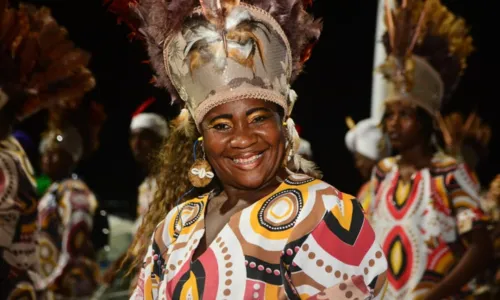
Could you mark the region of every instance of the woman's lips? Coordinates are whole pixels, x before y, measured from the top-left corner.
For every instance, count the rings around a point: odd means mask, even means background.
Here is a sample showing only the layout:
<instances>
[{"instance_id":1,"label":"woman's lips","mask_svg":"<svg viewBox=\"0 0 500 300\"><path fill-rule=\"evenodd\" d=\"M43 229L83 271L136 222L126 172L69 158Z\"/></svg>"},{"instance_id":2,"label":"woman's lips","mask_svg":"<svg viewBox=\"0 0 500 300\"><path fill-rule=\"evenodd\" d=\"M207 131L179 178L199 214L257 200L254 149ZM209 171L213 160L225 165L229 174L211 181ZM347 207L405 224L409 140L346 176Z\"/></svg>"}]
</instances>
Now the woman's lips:
<instances>
[{"instance_id":1,"label":"woman's lips","mask_svg":"<svg viewBox=\"0 0 500 300\"><path fill-rule=\"evenodd\" d=\"M255 168L259 165L262 160L263 154L265 153L258 153L260 154L256 154L246 157L233 158L231 159L235 166L237 167L244 170L251 170Z\"/></svg>"}]
</instances>

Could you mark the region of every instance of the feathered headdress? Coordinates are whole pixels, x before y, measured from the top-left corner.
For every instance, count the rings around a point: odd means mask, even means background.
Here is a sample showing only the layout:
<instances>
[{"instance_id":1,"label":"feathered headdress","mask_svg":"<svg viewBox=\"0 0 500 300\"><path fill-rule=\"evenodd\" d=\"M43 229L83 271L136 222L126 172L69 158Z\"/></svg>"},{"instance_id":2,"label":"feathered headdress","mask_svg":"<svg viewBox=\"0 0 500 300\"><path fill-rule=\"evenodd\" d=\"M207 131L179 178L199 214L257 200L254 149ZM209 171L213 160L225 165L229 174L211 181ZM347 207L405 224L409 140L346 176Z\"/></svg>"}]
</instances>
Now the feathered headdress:
<instances>
[{"instance_id":1,"label":"feathered headdress","mask_svg":"<svg viewBox=\"0 0 500 300\"><path fill-rule=\"evenodd\" d=\"M71 108L55 107L49 111L49 117L47 129L42 135L42 141L40 145L40 152L42 153L52 147L61 147L72 155L74 161L76 162L96 151L99 146L99 134L106 117L103 106L93 101L83 101L77 108Z\"/></svg>"},{"instance_id":2,"label":"feathered headdress","mask_svg":"<svg viewBox=\"0 0 500 300\"><path fill-rule=\"evenodd\" d=\"M390 97L386 101L406 99L428 111L431 115L436 116L440 109L443 98L450 95L456 86L463 72L467 66L466 62L467 58L473 50L472 41L464 20L455 16L437 0L403 0L392 12L389 6L389 0L386 0L386 14L385 19L387 31L384 37L384 43L388 56L385 63L379 68L391 85Z\"/></svg>"},{"instance_id":3,"label":"feathered headdress","mask_svg":"<svg viewBox=\"0 0 500 300\"><path fill-rule=\"evenodd\" d=\"M189 0L185 1L141 0L137 2L126 0L113 0L109 9L119 14L127 11L123 8L130 5L134 14L122 13L121 18L141 35L147 42L152 65L157 75L156 84L169 89L173 99L182 99L198 124L208 110L222 103L248 97L272 101L283 107L287 113L293 105L289 99L289 84L298 75L304 63L310 56L310 47L319 36L321 29L321 24L313 19L304 9L302 0L250 0L246 1L232 0Z\"/></svg>"},{"instance_id":4,"label":"feathered headdress","mask_svg":"<svg viewBox=\"0 0 500 300\"><path fill-rule=\"evenodd\" d=\"M95 86L95 82L91 72L87 68L90 57L88 53L77 48L69 38L66 29L58 25L51 15L50 9L43 7L38 9L33 6L20 4L18 9L7 8L7 0L0 0L0 88L12 89L13 86L24 97L8 97L4 105L9 101L16 107L17 118L21 120L43 109L57 104L61 106L75 107L85 94Z\"/></svg>"},{"instance_id":5,"label":"feathered headdress","mask_svg":"<svg viewBox=\"0 0 500 300\"><path fill-rule=\"evenodd\" d=\"M286 116L291 143L287 146L291 153L289 159L297 169L311 169L311 164L296 155L299 147L299 138L290 115L297 97L290 85L300 72L304 64L309 58L313 46L319 37L322 27L321 23L306 12L305 8L311 1L299 0L160 0L105 0L111 3L109 7L114 12L146 41L150 58L150 62L157 76L155 82L161 87L168 88L173 100L181 99L198 127L206 113L216 106L233 101L249 98L271 101L282 107ZM131 7L132 14L127 12L126 7Z\"/></svg>"},{"instance_id":6,"label":"feathered headdress","mask_svg":"<svg viewBox=\"0 0 500 300\"><path fill-rule=\"evenodd\" d=\"M464 155L464 148L468 147L475 152L474 154L479 158L485 157L487 153L487 148L490 141L492 133L490 127L482 122L479 116L475 113L470 113L466 120L459 112L455 112L443 117L439 116L439 125L445 141L447 152L451 155L462 159Z\"/></svg>"}]
</instances>

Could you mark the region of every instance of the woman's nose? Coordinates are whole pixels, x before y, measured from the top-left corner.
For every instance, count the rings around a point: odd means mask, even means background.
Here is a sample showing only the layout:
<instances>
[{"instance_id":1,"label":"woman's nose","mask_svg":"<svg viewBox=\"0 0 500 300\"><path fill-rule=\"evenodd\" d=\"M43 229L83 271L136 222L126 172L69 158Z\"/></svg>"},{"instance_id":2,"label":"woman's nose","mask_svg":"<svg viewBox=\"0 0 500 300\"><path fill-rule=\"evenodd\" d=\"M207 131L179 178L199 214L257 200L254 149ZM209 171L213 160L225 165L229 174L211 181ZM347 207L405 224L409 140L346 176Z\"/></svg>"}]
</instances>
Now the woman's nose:
<instances>
[{"instance_id":1,"label":"woman's nose","mask_svg":"<svg viewBox=\"0 0 500 300\"><path fill-rule=\"evenodd\" d=\"M239 148L242 149L247 148L251 146L257 142L257 135L248 126L242 125L244 126L237 126L235 129L233 138L231 140L231 146L235 148Z\"/></svg>"}]
</instances>

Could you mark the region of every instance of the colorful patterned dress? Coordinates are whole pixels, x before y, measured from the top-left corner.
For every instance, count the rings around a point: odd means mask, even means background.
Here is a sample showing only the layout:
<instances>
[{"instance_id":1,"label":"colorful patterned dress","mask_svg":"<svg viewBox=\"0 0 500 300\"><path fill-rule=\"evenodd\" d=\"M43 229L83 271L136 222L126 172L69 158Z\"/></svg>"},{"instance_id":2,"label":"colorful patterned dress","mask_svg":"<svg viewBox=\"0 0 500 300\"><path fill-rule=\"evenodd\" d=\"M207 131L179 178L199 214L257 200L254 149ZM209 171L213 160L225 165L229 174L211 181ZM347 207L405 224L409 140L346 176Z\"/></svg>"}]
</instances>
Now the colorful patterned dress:
<instances>
[{"instance_id":1,"label":"colorful patterned dress","mask_svg":"<svg viewBox=\"0 0 500 300\"><path fill-rule=\"evenodd\" d=\"M36 228L37 204L35 180L32 167L22 147L12 136L0 142L0 299L36 299L35 289L33 283L33 279L36 262L36 243L35 236Z\"/></svg>"},{"instance_id":2,"label":"colorful patterned dress","mask_svg":"<svg viewBox=\"0 0 500 300\"><path fill-rule=\"evenodd\" d=\"M54 295L59 299L64 299L74 296L86 298L94 292L97 285L98 275L98 268L92 243L91 237L93 218L97 205L97 200L85 183L77 179L68 179L61 182L52 183L46 194L41 200L38 207L39 214L38 225L40 231L38 240L39 246L37 253L38 257L38 266L41 277L40 288L45 290L49 299Z\"/></svg>"},{"instance_id":3,"label":"colorful patterned dress","mask_svg":"<svg viewBox=\"0 0 500 300\"><path fill-rule=\"evenodd\" d=\"M370 184L371 182L369 181L365 183L364 183L358 192L357 197L358 200L362 206L366 213L369 210L371 201Z\"/></svg>"},{"instance_id":4,"label":"colorful patterned dress","mask_svg":"<svg viewBox=\"0 0 500 300\"><path fill-rule=\"evenodd\" d=\"M192 256L205 232L204 218L206 206L211 197L207 195L188 201L173 209L156 229L139 277L138 285L131 299L235 299L371 299L378 276L385 272L388 265L380 247L375 241L374 231L364 217L361 207L354 197L340 192L331 186L319 180L315 180L304 175L291 175L271 194L232 216L228 222L203 254L192 262Z\"/></svg>"},{"instance_id":5,"label":"colorful patterned dress","mask_svg":"<svg viewBox=\"0 0 500 300\"><path fill-rule=\"evenodd\" d=\"M464 242L461 238L462 235L480 226L485 226L486 218L480 209L478 195L479 185L477 180L464 164L458 164L455 159L438 152L433 158L431 167L416 172L411 178L410 182L404 182L400 176L398 165L399 157L386 158L377 165L373 180L374 191L372 206L370 210L372 224L389 263L388 274L388 287L386 293L387 299L420 299L451 271L458 262L465 250ZM465 299L472 292L472 283L462 288L461 294L454 296L458 299Z\"/></svg>"}]
</instances>

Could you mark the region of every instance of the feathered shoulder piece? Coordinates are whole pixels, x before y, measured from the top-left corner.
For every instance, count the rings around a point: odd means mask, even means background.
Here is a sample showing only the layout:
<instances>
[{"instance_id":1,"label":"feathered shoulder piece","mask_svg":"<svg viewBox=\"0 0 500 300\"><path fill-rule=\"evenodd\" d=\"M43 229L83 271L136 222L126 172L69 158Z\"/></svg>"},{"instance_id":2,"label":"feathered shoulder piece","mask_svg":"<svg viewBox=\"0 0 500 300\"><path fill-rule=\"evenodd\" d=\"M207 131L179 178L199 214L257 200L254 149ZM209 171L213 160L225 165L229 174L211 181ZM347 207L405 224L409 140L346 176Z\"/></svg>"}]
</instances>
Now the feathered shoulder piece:
<instances>
[{"instance_id":1,"label":"feathered shoulder piece","mask_svg":"<svg viewBox=\"0 0 500 300\"><path fill-rule=\"evenodd\" d=\"M391 10L389 0L385 0L386 9L385 20L387 31L384 37L384 43L388 56L385 63L379 68L392 85L391 98L411 98L434 115L439 111L443 97L449 96L454 89L467 65L467 58L473 50L472 39L466 26L464 19L456 16L437 0L403 0Z\"/></svg>"},{"instance_id":2,"label":"feathered shoulder piece","mask_svg":"<svg viewBox=\"0 0 500 300\"><path fill-rule=\"evenodd\" d=\"M23 119L42 109L47 108L55 104L66 106L76 106L86 92L92 89L95 85L94 77L87 68L90 58L89 53L75 47L74 43L68 39L68 32L54 20L49 9L45 7L39 8L29 5L20 4L18 9L9 7L6 0L0 0L0 75L0 85L8 85L15 86L27 96L9 100L23 102L14 104L18 108L17 113L18 119Z\"/></svg>"},{"instance_id":3,"label":"feathered shoulder piece","mask_svg":"<svg viewBox=\"0 0 500 300\"><path fill-rule=\"evenodd\" d=\"M48 118L47 129L43 134L42 142L45 148L58 144L67 150L76 157L75 161L85 157L98 149L99 145L99 137L102 126L106 119L106 115L103 106L96 102L85 99L76 107L68 107L56 106L50 109Z\"/></svg>"},{"instance_id":4,"label":"feathered shoulder piece","mask_svg":"<svg viewBox=\"0 0 500 300\"><path fill-rule=\"evenodd\" d=\"M462 150L464 146L469 146L477 153L479 157L483 157L486 153L486 150L491 139L492 132L490 127L482 121L476 113L472 113L466 118L461 114L457 112L454 112L446 116L439 118L439 125L444 137L445 142L448 153L456 157L461 155Z\"/></svg>"},{"instance_id":5,"label":"feathered shoulder piece","mask_svg":"<svg viewBox=\"0 0 500 300\"><path fill-rule=\"evenodd\" d=\"M247 97L272 101L283 107L287 113L293 105L290 99L289 85L297 76L310 55L312 47L320 35L322 24L304 10L311 1L295 0L126 0L108 0L110 10L117 14L135 33L146 41L151 63L156 74L156 82L159 86L168 88L173 100L182 99L198 124L206 112L213 107L228 101Z\"/></svg>"}]
</instances>

